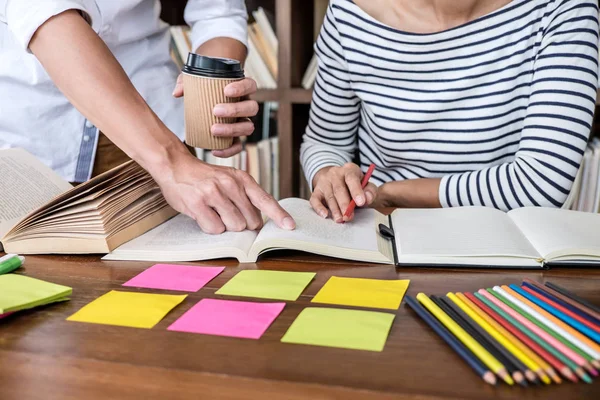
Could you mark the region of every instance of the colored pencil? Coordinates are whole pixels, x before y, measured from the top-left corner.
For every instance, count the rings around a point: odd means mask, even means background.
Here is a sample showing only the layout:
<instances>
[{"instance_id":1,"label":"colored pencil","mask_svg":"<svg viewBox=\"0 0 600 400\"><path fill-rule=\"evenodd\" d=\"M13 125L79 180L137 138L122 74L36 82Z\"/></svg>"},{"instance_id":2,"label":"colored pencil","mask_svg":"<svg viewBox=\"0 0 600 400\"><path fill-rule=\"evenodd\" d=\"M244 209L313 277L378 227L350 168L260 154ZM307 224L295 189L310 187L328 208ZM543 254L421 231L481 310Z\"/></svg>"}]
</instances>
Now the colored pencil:
<instances>
[{"instance_id":1,"label":"colored pencil","mask_svg":"<svg viewBox=\"0 0 600 400\"><path fill-rule=\"evenodd\" d=\"M583 317L578 313L574 312L568 308L561 304L560 300L541 290L536 287L524 282L522 288L526 291L534 295L540 299L558 310L569 317L586 326L587 328L595 333L591 335L597 342L600 342L600 326L595 324L588 319Z\"/></svg>"},{"instance_id":2,"label":"colored pencil","mask_svg":"<svg viewBox=\"0 0 600 400\"><path fill-rule=\"evenodd\" d=\"M546 286L564 295L585 306L595 311L600 314L600 307L597 306L576 295L564 288L553 283L549 282L545 282L545 286Z\"/></svg>"},{"instance_id":3,"label":"colored pencil","mask_svg":"<svg viewBox=\"0 0 600 400\"><path fill-rule=\"evenodd\" d=\"M375 168L375 164L371 164L365 174L361 183L361 187L364 189L367 185L370 178ZM346 217L348 217L353 213L356 206L356 203L354 199L352 199L343 215Z\"/></svg>"},{"instance_id":4,"label":"colored pencil","mask_svg":"<svg viewBox=\"0 0 600 400\"><path fill-rule=\"evenodd\" d=\"M502 349L503 353L507 355L516 367L523 372L525 376L530 382L538 384L539 380L537 376L533 371L539 368L535 363L530 363L530 359L523 357L524 355L513 343L509 341L472 310L459 298L453 293L447 293L447 298L457 307L457 311L462 311L463 318L466 315L472 325L478 327L481 331L486 333L489 339L495 347Z\"/></svg>"},{"instance_id":5,"label":"colored pencil","mask_svg":"<svg viewBox=\"0 0 600 400\"><path fill-rule=\"evenodd\" d=\"M519 312L518 307L512 303L499 293L489 288L486 292L497 299L506 307L505 311L524 325L556 349L574 363L582 368L588 363L585 359L573 351L534 323L535 319L526 317L523 313ZM591 383L591 379L587 375L582 369L576 369L575 371L581 378ZM588 377L585 379L583 374Z\"/></svg>"},{"instance_id":6,"label":"colored pencil","mask_svg":"<svg viewBox=\"0 0 600 400\"><path fill-rule=\"evenodd\" d=\"M508 322L516 329L525 335L539 346L544 349L545 353L541 352L539 354L543 356L551 364L565 377L573 382L577 382L578 378L571 370L582 369L532 331L522 324L507 311L509 307L483 289L478 292L474 293L475 296Z\"/></svg>"},{"instance_id":7,"label":"colored pencil","mask_svg":"<svg viewBox=\"0 0 600 400\"><path fill-rule=\"evenodd\" d=\"M493 290L488 291L482 288L478 293L482 295L499 307L512 318L519 322L521 328L519 329L525 328L524 332L529 332L534 335L530 337L536 341L539 339L538 344L542 345L547 350L574 371L576 375L585 381L591 383L591 379L582 367L578 365L558 349L551 343L546 340L547 334L529 321L524 317L504 303L499 294L494 292Z\"/></svg>"},{"instance_id":8,"label":"colored pencil","mask_svg":"<svg viewBox=\"0 0 600 400\"><path fill-rule=\"evenodd\" d=\"M521 369L517 361L509 354L507 350L503 348L496 342L484 331L478 326L470 320L468 316L453 303L448 299L436 296L431 296L432 300L464 329L505 366L508 372L518 384L525 386L527 385L523 372L525 368Z\"/></svg>"},{"instance_id":9,"label":"colored pencil","mask_svg":"<svg viewBox=\"0 0 600 400\"><path fill-rule=\"evenodd\" d=\"M568 304L572 307L580 312L585 316L591 317L593 322L596 324L600 324L600 313L597 312L575 301L567 296L565 296L549 287L540 284L527 278L523 281L531 285L535 286L559 299L563 302Z\"/></svg>"},{"instance_id":10,"label":"colored pencil","mask_svg":"<svg viewBox=\"0 0 600 400\"><path fill-rule=\"evenodd\" d=\"M535 285L529 282L524 280L523 282L523 286L526 286L542 294L546 297L548 297L557 303L568 309L573 313L577 315L581 318L587 321L591 324L596 328L600 328L600 320L595 318L591 315L580 309L572 304L572 301L568 302L562 299L566 296L558 297L553 293L551 293L551 289L548 288L539 284Z\"/></svg>"},{"instance_id":11,"label":"colored pencil","mask_svg":"<svg viewBox=\"0 0 600 400\"><path fill-rule=\"evenodd\" d=\"M506 340L510 342L519 352L512 352L526 365L546 384L550 384L551 380L545 372L543 367L548 365L544 362L523 343L494 320L483 310L466 296L466 294L460 293L456 293L456 296L480 318L494 330Z\"/></svg>"},{"instance_id":12,"label":"colored pencil","mask_svg":"<svg viewBox=\"0 0 600 400\"><path fill-rule=\"evenodd\" d=\"M516 285L510 285L510 288L514 291L519 294L518 298L558 326L563 330L574 337L588 348L589 351L580 346L583 349L591 355L596 361L595 367L598 368L600 367L597 362L600 358L600 346L576 329L572 328L569 324L554 316L552 308L545 303Z\"/></svg>"},{"instance_id":13,"label":"colored pencil","mask_svg":"<svg viewBox=\"0 0 600 400\"><path fill-rule=\"evenodd\" d=\"M504 285L501 288L511 295L521 303L523 308L527 307L531 311L530 314L532 315L551 329L585 353L593 360L600 359L600 354L593 346L589 346L585 340L581 340L579 336L584 337L580 333L565 324L529 300L520 293L520 288L515 285L515 288Z\"/></svg>"},{"instance_id":14,"label":"colored pencil","mask_svg":"<svg viewBox=\"0 0 600 400\"><path fill-rule=\"evenodd\" d=\"M534 341L521 331L507 319L506 319L498 312L491 308L491 305L485 304L484 300L480 299L478 293L465 293L465 296L475 304L496 322L522 342L524 346L523 351L529 351L532 359L536 360L545 371L552 379L555 383L559 384L563 382L556 371L564 368L569 369L557 359L545 350Z\"/></svg>"},{"instance_id":15,"label":"colored pencil","mask_svg":"<svg viewBox=\"0 0 600 400\"><path fill-rule=\"evenodd\" d=\"M549 298L538 292L537 289L529 287L525 285L521 287L522 290L538 300L541 304L546 304L547 310L557 316L564 321L593 339L600 344L600 329L594 327L590 322L580 317ZM594 330L598 329L598 332Z\"/></svg>"},{"instance_id":16,"label":"colored pencil","mask_svg":"<svg viewBox=\"0 0 600 400\"><path fill-rule=\"evenodd\" d=\"M493 372L492 372L466 347L415 299L409 296L406 296L405 301L432 329L487 383L496 386L497 380Z\"/></svg>"},{"instance_id":17,"label":"colored pencil","mask_svg":"<svg viewBox=\"0 0 600 400\"><path fill-rule=\"evenodd\" d=\"M426 308L472 352L493 372L496 374L508 384L513 386L514 382L507 372L504 366L455 322L432 301L423 293L419 293L416 297L419 302Z\"/></svg>"},{"instance_id":18,"label":"colored pencil","mask_svg":"<svg viewBox=\"0 0 600 400\"><path fill-rule=\"evenodd\" d=\"M559 342L565 346L571 351L573 356L578 356L572 360L584 367L589 372L594 376L598 376L598 373L590 363L593 359L589 355L573 344L568 340L564 339L557 331L547 325L542 321L543 317L539 315L532 309L499 286L496 286L492 289L503 296L502 297L508 301L510 306L534 324L543 330Z\"/></svg>"}]
</instances>

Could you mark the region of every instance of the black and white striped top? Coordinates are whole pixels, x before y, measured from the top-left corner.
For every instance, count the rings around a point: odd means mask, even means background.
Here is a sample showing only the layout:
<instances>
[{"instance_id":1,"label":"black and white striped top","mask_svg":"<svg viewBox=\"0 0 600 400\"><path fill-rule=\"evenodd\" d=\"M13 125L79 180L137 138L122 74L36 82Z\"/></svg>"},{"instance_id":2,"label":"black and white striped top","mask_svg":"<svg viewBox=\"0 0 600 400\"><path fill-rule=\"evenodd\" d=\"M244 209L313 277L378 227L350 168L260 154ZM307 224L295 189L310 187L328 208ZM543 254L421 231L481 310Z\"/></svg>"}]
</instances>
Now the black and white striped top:
<instances>
[{"instance_id":1,"label":"black and white striped top","mask_svg":"<svg viewBox=\"0 0 600 400\"><path fill-rule=\"evenodd\" d=\"M598 5L596 0L515 0L498 10L459 27L432 34L417 34L400 31L378 22L349 0L332 0L315 48L320 61L309 121L301 150L301 160L309 183L320 168L352 161L357 151L363 171L373 161L377 166L372 179L376 184L403 179L442 177L438 198L443 206L483 205L505 210L526 206L561 206L566 199L578 170L591 128L598 81Z\"/></svg>"}]
</instances>

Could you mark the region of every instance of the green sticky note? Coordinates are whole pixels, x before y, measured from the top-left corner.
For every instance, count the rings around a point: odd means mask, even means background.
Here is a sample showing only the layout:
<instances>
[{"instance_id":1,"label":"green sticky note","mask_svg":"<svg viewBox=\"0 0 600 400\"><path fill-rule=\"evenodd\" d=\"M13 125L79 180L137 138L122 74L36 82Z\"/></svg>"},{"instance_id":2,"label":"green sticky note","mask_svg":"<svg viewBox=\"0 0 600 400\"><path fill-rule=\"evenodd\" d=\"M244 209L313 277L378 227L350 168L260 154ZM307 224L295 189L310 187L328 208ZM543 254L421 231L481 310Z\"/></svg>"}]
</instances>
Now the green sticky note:
<instances>
[{"instance_id":1,"label":"green sticky note","mask_svg":"<svg viewBox=\"0 0 600 400\"><path fill-rule=\"evenodd\" d=\"M330 278L323 287L312 300L312 302L319 303L346 305L353 306L392 309L398 309L409 284L409 280L386 280L355 278L334 277Z\"/></svg>"},{"instance_id":2,"label":"green sticky note","mask_svg":"<svg viewBox=\"0 0 600 400\"><path fill-rule=\"evenodd\" d=\"M389 313L369 311L326 308L309 308L304 309L292 324L281 340L285 343L291 343L372 351L382 351L395 316Z\"/></svg>"},{"instance_id":3,"label":"green sticky note","mask_svg":"<svg viewBox=\"0 0 600 400\"><path fill-rule=\"evenodd\" d=\"M0 314L28 309L63 300L72 294L72 288L47 282L22 275L16 274L8 274L4 275L0 275Z\"/></svg>"},{"instance_id":4,"label":"green sticky note","mask_svg":"<svg viewBox=\"0 0 600 400\"><path fill-rule=\"evenodd\" d=\"M67 321L72 321L140 328L150 329L163 319L166 314L183 301L188 296L186 295L147 294L149 293L126 292L117 291L113 290L90 303L68 318Z\"/></svg>"},{"instance_id":5,"label":"green sticky note","mask_svg":"<svg viewBox=\"0 0 600 400\"><path fill-rule=\"evenodd\" d=\"M291 272L260 270L244 270L237 274L220 289L215 293L221 295L226 295L248 297L295 301L300 295L316 274L307 272Z\"/></svg>"}]
</instances>

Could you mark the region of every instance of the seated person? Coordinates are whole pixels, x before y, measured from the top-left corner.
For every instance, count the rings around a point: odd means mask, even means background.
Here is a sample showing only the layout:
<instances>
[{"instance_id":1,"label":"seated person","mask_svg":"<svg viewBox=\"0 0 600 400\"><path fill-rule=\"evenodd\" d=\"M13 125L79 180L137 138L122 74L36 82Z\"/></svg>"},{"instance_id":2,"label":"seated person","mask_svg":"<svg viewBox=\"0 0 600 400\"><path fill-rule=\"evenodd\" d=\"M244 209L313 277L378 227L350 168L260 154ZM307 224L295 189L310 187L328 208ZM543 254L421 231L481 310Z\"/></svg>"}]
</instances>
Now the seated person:
<instances>
[{"instance_id":1,"label":"seated person","mask_svg":"<svg viewBox=\"0 0 600 400\"><path fill-rule=\"evenodd\" d=\"M505 210L528 206L561 207L565 201L578 171L591 129L598 82L598 3L594 0L420 0L403 1L332 0L315 47L319 62L309 121L301 149L301 161L312 191L311 205L318 214L340 222L350 219L342 216L352 197L358 206L385 207L429 207L486 206ZM370 183L365 190L361 190L361 177L371 163L377 164ZM351 163L357 155L361 165Z\"/></svg>"}]
</instances>

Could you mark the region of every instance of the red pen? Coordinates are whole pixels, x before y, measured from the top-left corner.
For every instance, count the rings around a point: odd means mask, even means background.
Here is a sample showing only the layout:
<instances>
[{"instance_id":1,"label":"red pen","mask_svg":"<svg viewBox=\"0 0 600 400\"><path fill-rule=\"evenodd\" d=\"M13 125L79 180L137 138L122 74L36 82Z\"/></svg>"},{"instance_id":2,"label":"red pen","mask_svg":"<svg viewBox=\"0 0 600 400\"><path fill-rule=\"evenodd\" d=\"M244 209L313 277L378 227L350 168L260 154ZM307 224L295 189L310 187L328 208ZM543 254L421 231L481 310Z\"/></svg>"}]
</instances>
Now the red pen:
<instances>
[{"instance_id":1,"label":"red pen","mask_svg":"<svg viewBox=\"0 0 600 400\"><path fill-rule=\"evenodd\" d=\"M375 168L375 164L371 164L368 169L362 180L361 185L363 189L367 186L369 180ZM345 217L349 217L353 212L356 206L355 200L353 199L352 199L346 210L344 214ZM366 197L365 200L366 202Z\"/></svg>"}]
</instances>

